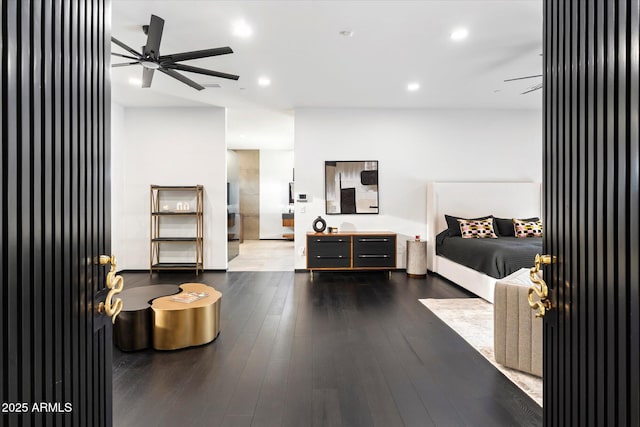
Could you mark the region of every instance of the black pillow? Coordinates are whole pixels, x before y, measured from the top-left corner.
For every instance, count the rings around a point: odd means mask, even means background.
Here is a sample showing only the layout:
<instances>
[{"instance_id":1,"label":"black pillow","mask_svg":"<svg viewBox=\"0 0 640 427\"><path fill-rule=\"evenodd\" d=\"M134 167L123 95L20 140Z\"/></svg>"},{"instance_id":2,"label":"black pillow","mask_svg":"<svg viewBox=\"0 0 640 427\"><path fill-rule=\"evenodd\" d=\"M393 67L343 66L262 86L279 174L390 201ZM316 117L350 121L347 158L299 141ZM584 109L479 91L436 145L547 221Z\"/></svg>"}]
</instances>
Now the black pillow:
<instances>
[{"instance_id":1,"label":"black pillow","mask_svg":"<svg viewBox=\"0 0 640 427\"><path fill-rule=\"evenodd\" d=\"M492 215L485 216L477 218L464 218L451 216L445 214L445 218L449 232L449 236L461 236L460 226L457 220L459 219L470 220L468 219L475 220L482 220L492 218ZM495 220L494 223L495 225Z\"/></svg>"},{"instance_id":2,"label":"black pillow","mask_svg":"<svg viewBox=\"0 0 640 427\"><path fill-rule=\"evenodd\" d=\"M515 231L513 222L513 218L494 218L494 222L496 225L499 236L506 237L515 237ZM530 222L539 221L539 217L534 217L533 218L523 219L519 220Z\"/></svg>"}]
</instances>

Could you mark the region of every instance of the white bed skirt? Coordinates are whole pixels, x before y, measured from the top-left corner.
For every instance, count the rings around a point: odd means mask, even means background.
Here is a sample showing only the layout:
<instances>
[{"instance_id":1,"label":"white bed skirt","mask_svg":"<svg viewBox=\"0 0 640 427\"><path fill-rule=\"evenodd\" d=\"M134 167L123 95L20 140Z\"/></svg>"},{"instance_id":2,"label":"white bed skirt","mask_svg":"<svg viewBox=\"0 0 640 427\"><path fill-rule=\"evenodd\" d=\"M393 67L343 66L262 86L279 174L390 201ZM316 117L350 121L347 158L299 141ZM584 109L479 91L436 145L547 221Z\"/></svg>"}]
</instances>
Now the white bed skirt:
<instances>
[{"instance_id":1,"label":"white bed skirt","mask_svg":"<svg viewBox=\"0 0 640 427\"><path fill-rule=\"evenodd\" d=\"M435 267L434 271L440 275L466 289L491 303L494 303L494 292L495 284L499 279L494 278L440 256L435 256Z\"/></svg>"}]
</instances>

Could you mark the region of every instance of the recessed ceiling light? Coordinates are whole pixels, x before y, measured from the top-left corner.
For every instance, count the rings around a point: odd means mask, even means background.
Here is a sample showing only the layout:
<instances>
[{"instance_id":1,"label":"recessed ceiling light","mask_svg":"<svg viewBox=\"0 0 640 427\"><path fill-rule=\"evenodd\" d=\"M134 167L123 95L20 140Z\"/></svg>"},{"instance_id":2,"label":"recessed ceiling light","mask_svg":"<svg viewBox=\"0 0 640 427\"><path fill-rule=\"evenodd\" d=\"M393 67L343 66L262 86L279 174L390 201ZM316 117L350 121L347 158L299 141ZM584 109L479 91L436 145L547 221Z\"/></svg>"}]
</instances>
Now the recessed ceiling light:
<instances>
[{"instance_id":1,"label":"recessed ceiling light","mask_svg":"<svg viewBox=\"0 0 640 427\"><path fill-rule=\"evenodd\" d=\"M347 37L352 37L354 34L354 32L350 30L343 30L338 33L341 35Z\"/></svg>"},{"instance_id":2,"label":"recessed ceiling light","mask_svg":"<svg viewBox=\"0 0 640 427\"><path fill-rule=\"evenodd\" d=\"M245 38L247 38L251 36L253 32L252 28L243 20L238 20L240 21L236 21L233 25L233 34L238 37Z\"/></svg>"},{"instance_id":3,"label":"recessed ceiling light","mask_svg":"<svg viewBox=\"0 0 640 427\"><path fill-rule=\"evenodd\" d=\"M265 77L260 77L258 80L258 84L263 87L269 86L271 84L271 80L269 78Z\"/></svg>"},{"instance_id":4,"label":"recessed ceiling light","mask_svg":"<svg viewBox=\"0 0 640 427\"><path fill-rule=\"evenodd\" d=\"M128 82L132 85L136 86L140 86L142 83L141 79L137 78L129 78Z\"/></svg>"},{"instance_id":5,"label":"recessed ceiling light","mask_svg":"<svg viewBox=\"0 0 640 427\"><path fill-rule=\"evenodd\" d=\"M415 82L414 82L407 84L407 90L410 91L416 91L420 88L420 84Z\"/></svg>"},{"instance_id":6,"label":"recessed ceiling light","mask_svg":"<svg viewBox=\"0 0 640 427\"><path fill-rule=\"evenodd\" d=\"M469 33L467 29L465 28L459 28L454 30L451 34L451 39L455 41L463 40L463 39L467 38L467 37Z\"/></svg>"}]
</instances>

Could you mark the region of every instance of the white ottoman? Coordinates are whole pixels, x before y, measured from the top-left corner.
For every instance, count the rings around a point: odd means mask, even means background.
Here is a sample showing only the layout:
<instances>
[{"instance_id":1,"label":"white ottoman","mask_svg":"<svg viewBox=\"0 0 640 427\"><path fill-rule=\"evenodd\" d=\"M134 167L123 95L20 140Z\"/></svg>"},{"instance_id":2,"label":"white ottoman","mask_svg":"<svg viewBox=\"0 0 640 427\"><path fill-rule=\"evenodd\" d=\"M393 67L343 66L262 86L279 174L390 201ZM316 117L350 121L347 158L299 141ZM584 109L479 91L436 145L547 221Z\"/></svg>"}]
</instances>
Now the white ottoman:
<instances>
[{"instance_id":1,"label":"white ottoman","mask_svg":"<svg viewBox=\"0 0 640 427\"><path fill-rule=\"evenodd\" d=\"M508 277L496 282L494 293L494 351L496 361L502 365L529 373L538 376L542 377L542 358L543 352L542 327L543 319L535 317L535 313L528 304L528 269L511 282ZM522 277L526 273L527 281Z\"/></svg>"}]
</instances>

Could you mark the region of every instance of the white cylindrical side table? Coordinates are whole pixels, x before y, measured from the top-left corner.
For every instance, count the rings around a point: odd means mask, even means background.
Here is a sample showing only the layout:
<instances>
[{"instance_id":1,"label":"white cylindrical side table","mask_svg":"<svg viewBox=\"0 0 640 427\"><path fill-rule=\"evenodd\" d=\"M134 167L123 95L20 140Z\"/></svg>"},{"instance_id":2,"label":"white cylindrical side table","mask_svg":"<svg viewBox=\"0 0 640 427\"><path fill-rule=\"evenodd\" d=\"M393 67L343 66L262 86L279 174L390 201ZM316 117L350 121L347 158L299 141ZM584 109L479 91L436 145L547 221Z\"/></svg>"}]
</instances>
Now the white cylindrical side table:
<instances>
[{"instance_id":1,"label":"white cylindrical side table","mask_svg":"<svg viewBox=\"0 0 640 427\"><path fill-rule=\"evenodd\" d=\"M418 240L407 240L406 263L406 272L409 277L420 278L426 278L427 268L427 259L426 254L427 242Z\"/></svg>"}]
</instances>

